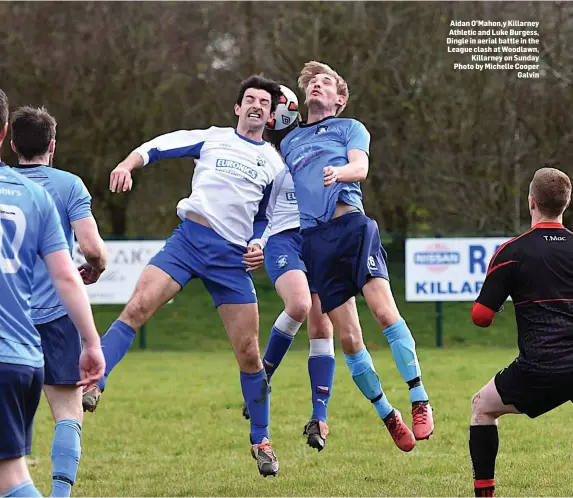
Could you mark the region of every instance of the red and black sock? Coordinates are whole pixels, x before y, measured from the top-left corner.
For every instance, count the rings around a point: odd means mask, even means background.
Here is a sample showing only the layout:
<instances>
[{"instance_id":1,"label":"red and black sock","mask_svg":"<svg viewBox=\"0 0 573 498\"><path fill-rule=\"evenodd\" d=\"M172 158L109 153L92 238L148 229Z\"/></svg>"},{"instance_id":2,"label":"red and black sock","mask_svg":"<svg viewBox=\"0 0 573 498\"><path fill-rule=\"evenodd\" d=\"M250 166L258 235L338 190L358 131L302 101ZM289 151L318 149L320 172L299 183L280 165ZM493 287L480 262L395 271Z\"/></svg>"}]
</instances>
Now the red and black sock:
<instances>
[{"instance_id":1,"label":"red and black sock","mask_svg":"<svg viewBox=\"0 0 573 498\"><path fill-rule=\"evenodd\" d=\"M470 426L470 435L469 446L473 469L475 497L495 497L495 463L499 445L498 430L496 425L480 425L478 426Z\"/></svg>"}]
</instances>

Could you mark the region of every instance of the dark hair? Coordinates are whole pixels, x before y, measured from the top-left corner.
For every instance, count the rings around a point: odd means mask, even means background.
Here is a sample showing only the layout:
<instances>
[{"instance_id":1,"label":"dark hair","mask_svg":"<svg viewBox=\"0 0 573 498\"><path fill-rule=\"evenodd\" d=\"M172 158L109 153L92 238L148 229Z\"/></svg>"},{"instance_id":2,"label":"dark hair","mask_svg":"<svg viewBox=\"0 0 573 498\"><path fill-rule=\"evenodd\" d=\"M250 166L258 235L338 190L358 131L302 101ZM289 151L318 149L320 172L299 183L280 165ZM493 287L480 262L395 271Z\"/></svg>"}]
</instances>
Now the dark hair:
<instances>
[{"instance_id":1,"label":"dark hair","mask_svg":"<svg viewBox=\"0 0 573 498\"><path fill-rule=\"evenodd\" d=\"M273 80L265 77L262 75L253 75L241 82L236 103L240 106L242 102L245 93L247 89L252 88L267 91L271 97L271 112L275 112L282 94L279 84Z\"/></svg>"},{"instance_id":2,"label":"dark hair","mask_svg":"<svg viewBox=\"0 0 573 498\"><path fill-rule=\"evenodd\" d=\"M567 207L570 201L572 188L571 180L565 173L557 169L545 167L536 171L530 186L530 194L536 202L540 213L551 218L555 218L561 215Z\"/></svg>"},{"instance_id":3,"label":"dark hair","mask_svg":"<svg viewBox=\"0 0 573 498\"><path fill-rule=\"evenodd\" d=\"M9 112L9 105L8 98L4 91L0 90L0 129L8 122Z\"/></svg>"},{"instance_id":4,"label":"dark hair","mask_svg":"<svg viewBox=\"0 0 573 498\"><path fill-rule=\"evenodd\" d=\"M28 160L48 153L50 141L55 139L56 133L56 120L48 112L44 107L36 108L28 106L24 106L19 108L12 113L10 121L11 127L11 137L18 155L23 157Z\"/></svg>"},{"instance_id":5,"label":"dark hair","mask_svg":"<svg viewBox=\"0 0 573 498\"><path fill-rule=\"evenodd\" d=\"M268 142L280 153L280 145L283 139L293 130L298 127L299 119L298 119L285 129L279 130L273 130L265 128L263 135L263 139Z\"/></svg>"}]
</instances>

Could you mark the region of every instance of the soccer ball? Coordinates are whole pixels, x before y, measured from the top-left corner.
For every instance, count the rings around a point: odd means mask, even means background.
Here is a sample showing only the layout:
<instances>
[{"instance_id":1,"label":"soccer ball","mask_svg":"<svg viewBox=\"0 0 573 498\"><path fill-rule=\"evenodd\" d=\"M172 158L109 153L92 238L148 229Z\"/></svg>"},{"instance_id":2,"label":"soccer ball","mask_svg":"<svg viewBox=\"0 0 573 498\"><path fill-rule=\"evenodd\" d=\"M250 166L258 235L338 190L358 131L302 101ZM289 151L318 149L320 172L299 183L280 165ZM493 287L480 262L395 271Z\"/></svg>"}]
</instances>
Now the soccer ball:
<instances>
[{"instance_id":1,"label":"soccer ball","mask_svg":"<svg viewBox=\"0 0 573 498\"><path fill-rule=\"evenodd\" d=\"M274 118L267 123L267 129L276 131L285 129L291 126L298 118L298 99L296 95L292 90L282 84L280 87L282 92L275 114Z\"/></svg>"}]
</instances>

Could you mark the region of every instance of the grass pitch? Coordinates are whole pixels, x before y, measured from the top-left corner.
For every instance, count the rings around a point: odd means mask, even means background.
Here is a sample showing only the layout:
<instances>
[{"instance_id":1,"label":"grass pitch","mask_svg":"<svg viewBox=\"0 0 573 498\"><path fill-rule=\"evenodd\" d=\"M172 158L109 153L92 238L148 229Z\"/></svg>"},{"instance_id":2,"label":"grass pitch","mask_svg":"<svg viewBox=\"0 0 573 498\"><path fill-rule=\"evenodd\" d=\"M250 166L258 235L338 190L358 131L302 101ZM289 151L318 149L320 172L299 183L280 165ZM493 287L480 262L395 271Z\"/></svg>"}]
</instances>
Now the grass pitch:
<instances>
[{"instance_id":1,"label":"grass pitch","mask_svg":"<svg viewBox=\"0 0 573 498\"><path fill-rule=\"evenodd\" d=\"M512 360L516 352L510 349L473 347L461 349L419 349L425 384L435 410L436 431L429 441L421 441L409 455L397 450L375 411L354 386L340 353L337 357L337 369L329 413L330 434L325 451L319 453L306 446L302 431L311 413L306 351L290 351L273 379L271 435L281 467L278 477L265 479L258 475L256 464L249 454L248 423L240 416L242 400L237 367L230 349L217 352L130 352L111 376L97 412L84 417L83 454L73 496L473 496L468 440L470 398L497 370ZM571 474L571 442L572 410L569 404L532 422L526 416L507 416L500 422L500 448L497 464L497 492L499 496L571 496L573 485ZM51 477L50 449L54 426L44 398L36 419L31 471L38 487L46 496L50 493ZM410 421L408 393L387 347L371 352L389 400Z\"/></svg>"}]
</instances>

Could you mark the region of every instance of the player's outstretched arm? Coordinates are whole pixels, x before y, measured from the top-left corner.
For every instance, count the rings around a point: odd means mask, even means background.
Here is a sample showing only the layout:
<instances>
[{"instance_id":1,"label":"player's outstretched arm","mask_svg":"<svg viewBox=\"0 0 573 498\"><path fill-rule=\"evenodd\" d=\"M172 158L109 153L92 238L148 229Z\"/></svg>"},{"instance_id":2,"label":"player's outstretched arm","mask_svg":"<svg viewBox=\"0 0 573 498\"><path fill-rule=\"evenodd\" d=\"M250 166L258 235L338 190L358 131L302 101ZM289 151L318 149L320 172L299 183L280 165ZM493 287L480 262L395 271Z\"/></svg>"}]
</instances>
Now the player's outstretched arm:
<instances>
[{"instance_id":1,"label":"player's outstretched arm","mask_svg":"<svg viewBox=\"0 0 573 498\"><path fill-rule=\"evenodd\" d=\"M329 166L324 169L324 186L327 187L332 185L335 183L351 183L364 181L367 177L369 166L369 159L367 153L361 150L350 150L348 153L349 162L343 166L335 167Z\"/></svg>"},{"instance_id":2,"label":"player's outstretched arm","mask_svg":"<svg viewBox=\"0 0 573 498\"><path fill-rule=\"evenodd\" d=\"M138 147L123 161L113 170L110 179L110 190L113 192L125 192L131 190L133 182L131 176L132 171L163 159L170 159L186 157L199 158L201 149L205 141L213 127L205 130L181 130L161 135L145 143Z\"/></svg>"},{"instance_id":3,"label":"player's outstretched arm","mask_svg":"<svg viewBox=\"0 0 573 498\"><path fill-rule=\"evenodd\" d=\"M107 251L103 240L100 235L96 221L93 216L74 221L71 224L77 238L81 250L86 262L79 267L80 275L85 285L96 283L101 274L105 271L107 263Z\"/></svg>"},{"instance_id":4,"label":"player's outstretched arm","mask_svg":"<svg viewBox=\"0 0 573 498\"><path fill-rule=\"evenodd\" d=\"M105 362L101 348L100 338L95 326L91 309L86 291L79 274L73 263L68 250L62 249L47 254L43 258L60 300L80 334L84 342L80 363L81 380L77 385L89 385L98 381L105 374Z\"/></svg>"},{"instance_id":5,"label":"player's outstretched arm","mask_svg":"<svg viewBox=\"0 0 573 498\"><path fill-rule=\"evenodd\" d=\"M118 164L111 173L110 178L110 192L126 192L131 190L133 183L132 176L131 174L133 170L144 167L144 160L141 154L135 151L132 151L125 160Z\"/></svg>"}]
</instances>

